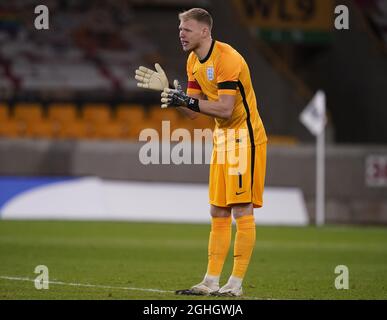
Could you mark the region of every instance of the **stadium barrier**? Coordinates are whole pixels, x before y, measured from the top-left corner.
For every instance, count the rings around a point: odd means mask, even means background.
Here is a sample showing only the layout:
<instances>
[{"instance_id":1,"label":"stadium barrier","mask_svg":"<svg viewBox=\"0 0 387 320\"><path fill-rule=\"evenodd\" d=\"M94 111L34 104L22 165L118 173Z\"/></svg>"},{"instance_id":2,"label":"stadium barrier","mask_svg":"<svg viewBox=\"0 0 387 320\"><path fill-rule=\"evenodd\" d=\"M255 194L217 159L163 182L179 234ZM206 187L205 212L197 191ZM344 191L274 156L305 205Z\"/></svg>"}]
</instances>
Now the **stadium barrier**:
<instances>
[{"instance_id":1,"label":"stadium barrier","mask_svg":"<svg viewBox=\"0 0 387 320\"><path fill-rule=\"evenodd\" d=\"M8 177L0 179L0 219L84 220L104 220L170 222L199 223L210 223L209 207L207 202L208 196L208 184L134 182L105 180L95 177L71 178L35 178ZM308 225L308 218L302 193L298 188L269 188L264 192L267 203L263 209L256 209L256 224L277 225Z\"/></svg>"},{"instance_id":2,"label":"stadium barrier","mask_svg":"<svg viewBox=\"0 0 387 320\"><path fill-rule=\"evenodd\" d=\"M144 144L119 141L93 141L71 140L63 141L24 139L0 139L0 175L7 176L95 176L103 179L137 181L188 183L208 183L209 164L190 165L186 164L175 165L172 161L170 164L144 165L139 161L139 152ZM374 156L387 157L387 148L382 146L329 146L326 151L326 218L328 223L387 223L387 193L384 172L381 168L379 183L372 183L372 175L376 172L370 159ZM267 166L266 187L279 187L300 188L305 198L307 208L311 222L314 221L315 163L315 146L269 146ZM168 158L168 150L159 149L159 158L162 159L162 152ZM203 146L203 154L211 150L211 146Z\"/></svg>"}]
</instances>

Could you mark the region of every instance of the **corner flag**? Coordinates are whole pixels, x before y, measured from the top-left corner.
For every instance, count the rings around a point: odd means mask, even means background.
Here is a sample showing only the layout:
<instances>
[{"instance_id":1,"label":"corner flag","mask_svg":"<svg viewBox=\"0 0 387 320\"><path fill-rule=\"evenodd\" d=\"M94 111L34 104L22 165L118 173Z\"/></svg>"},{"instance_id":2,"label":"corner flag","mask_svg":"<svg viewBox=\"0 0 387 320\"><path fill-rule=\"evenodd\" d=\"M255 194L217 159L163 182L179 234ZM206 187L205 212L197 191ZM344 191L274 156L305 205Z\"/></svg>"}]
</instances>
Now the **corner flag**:
<instances>
[{"instance_id":1,"label":"corner flag","mask_svg":"<svg viewBox=\"0 0 387 320\"><path fill-rule=\"evenodd\" d=\"M300 115L300 120L309 130L312 134L316 136L317 143L316 144L316 213L315 217L317 226L322 226L325 222L325 136L326 114L326 99L324 91L319 90L304 110Z\"/></svg>"},{"instance_id":2,"label":"corner flag","mask_svg":"<svg viewBox=\"0 0 387 320\"><path fill-rule=\"evenodd\" d=\"M319 90L307 106L300 115L300 120L309 130L313 135L318 136L324 129L326 122L326 99L324 91Z\"/></svg>"}]
</instances>

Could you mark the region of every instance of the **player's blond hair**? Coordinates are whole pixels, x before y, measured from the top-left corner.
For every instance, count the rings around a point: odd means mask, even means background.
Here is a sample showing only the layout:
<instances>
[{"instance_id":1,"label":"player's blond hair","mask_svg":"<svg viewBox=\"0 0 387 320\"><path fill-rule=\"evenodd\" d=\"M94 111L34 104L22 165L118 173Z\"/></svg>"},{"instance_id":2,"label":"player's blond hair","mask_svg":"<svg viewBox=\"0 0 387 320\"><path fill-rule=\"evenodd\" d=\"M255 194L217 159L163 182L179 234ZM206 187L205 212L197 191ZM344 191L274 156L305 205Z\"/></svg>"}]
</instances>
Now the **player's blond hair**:
<instances>
[{"instance_id":1,"label":"player's blond hair","mask_svg":"<svg viewBox=\"0 0 387 320\"><path fill-rule=\"evenodd\" d=\"M209 13L209 12L204 9L200 8L193 8L191 9L183 12L179 14L179 19L184 21L187 20L192 19L205 24L208 25L210 31L211 31L213 23L213 21L212 17Z\"/></svg>"}]
</instances>

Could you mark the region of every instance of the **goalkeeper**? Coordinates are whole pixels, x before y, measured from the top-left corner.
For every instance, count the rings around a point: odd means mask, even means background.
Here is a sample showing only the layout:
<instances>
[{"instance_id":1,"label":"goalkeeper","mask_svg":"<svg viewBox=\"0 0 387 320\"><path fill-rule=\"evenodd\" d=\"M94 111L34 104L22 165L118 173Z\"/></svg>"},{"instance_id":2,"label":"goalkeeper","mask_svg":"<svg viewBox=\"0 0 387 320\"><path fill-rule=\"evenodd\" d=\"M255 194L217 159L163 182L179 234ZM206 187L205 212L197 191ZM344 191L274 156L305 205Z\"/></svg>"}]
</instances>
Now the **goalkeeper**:
<instances>
[{"instance_id":1,"label":"goalkeeper","mask_svg":"<svg viewBox=\"0 0 387 320\"><path fill-rule=\"evenodd\" d=\"M207 271L202 281L186 290L178 290L176 294L235 296L242 295L242 282L248 267L255 243L256 229L253 209L263 206L262 197L263 193L266 167L266 144L267 140L264 127L260 117L247 63L241 55L228 44L213 40L211 36L212 18L206 10L199 8L194 8L179 14L179 37L183 50L189 53L187 64L188 87L186 94L181 89L176 79L172 88L163 69L157 63L154 71L141 66L136 71L136 78L139 87L161 91L161 108L175 107L179 109L191 119L195 119L200 112L215 119L214 144L210 168L209 187L209 196L211 220L211 230L209 238ZM232 215L236 222L236 233L234 245L234 261L232 273L226 284L220 287L219 282L222 269L231 244ZM244 155L245 169L233 173L233 164L228 161L230 153ZM226 153L226 161L222 161L221 152Z\"/></svg>"}]
</instances>

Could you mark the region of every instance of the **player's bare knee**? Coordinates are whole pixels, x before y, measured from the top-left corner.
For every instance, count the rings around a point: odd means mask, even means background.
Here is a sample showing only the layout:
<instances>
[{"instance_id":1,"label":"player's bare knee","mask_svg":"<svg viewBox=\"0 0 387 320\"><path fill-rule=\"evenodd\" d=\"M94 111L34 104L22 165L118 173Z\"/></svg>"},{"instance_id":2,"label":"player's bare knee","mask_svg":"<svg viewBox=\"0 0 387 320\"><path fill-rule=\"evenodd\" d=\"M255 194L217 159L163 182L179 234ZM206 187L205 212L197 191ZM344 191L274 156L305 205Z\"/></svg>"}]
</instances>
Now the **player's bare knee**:
<instances>
[{"instance_id":1,"label":"player's bare knee","mask_svg":"<svg viewBox=\"0 0 387 320\"><path fill-rule=\"evenodd\" d=\"M210 209L210 213L212 217L227 217L231 215L231 208L225 207L219 207L217 206L211 205Z\"/></svg>"},{"instance_id":2,"label":"player's bare knee","mask_svg":"<svg viewBox=\"0 0 387 320\"><path fill-rule=\"evenodd\" d=\"M247 203L249 204L236 204L232 206L232 213L234 218L236 219L240 217L249 215L253 215L253 204L251 203Z\"/></svg>"}]
</instances>

